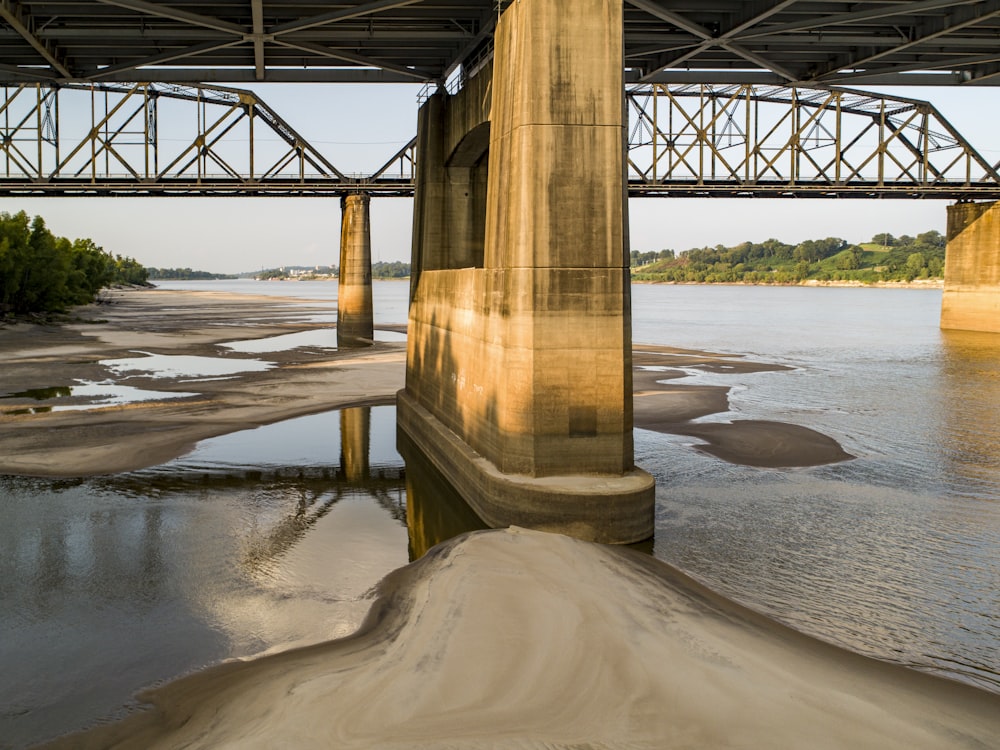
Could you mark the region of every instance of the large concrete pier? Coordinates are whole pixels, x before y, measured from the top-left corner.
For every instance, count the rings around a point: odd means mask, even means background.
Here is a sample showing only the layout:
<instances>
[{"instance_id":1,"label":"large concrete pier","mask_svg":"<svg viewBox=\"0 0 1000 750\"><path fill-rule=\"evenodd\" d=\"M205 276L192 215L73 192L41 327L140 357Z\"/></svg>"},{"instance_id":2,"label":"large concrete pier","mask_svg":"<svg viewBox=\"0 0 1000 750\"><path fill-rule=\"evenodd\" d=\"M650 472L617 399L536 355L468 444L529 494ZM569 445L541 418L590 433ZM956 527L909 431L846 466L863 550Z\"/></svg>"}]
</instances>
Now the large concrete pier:
<instances>
[{"instance_id":1,"label":"large concrete pier","mask_svg":"<svg viewBox=\"0 0 1000 750\"><path fill-rule=\"evenodd\" d=\"M623 158L622 5L614 0L577 0L567 3L522 0L506 9L497 28L494 62L454 98L439 92L421 109L406 389L398 395L400 428L408 434L486 522L495 526L518 525L562 531L599 542L633 542L652 535L653 483L650 476L634 467L632 436L631 329Z\"/></svg>"},{"instance_id":2,"label":"large concrete pier","mask_svg":"<svg viewBox=\"0 0 1000 750\"><path fill-rule=\"evenodd\" d=\"M344 196L341 201L342 220L337 315L337 333L338 347L352 347L370 345L373 338L373 312L371 264L370 217L370 196L362 193Z\"/></svg>"},{"instance_id":3,"label":"large concrete pier","mask_svg":"<svg viewBox=\"0 0 1000 750\"><path fill-rule=\"evenodd\" d=\"M942 301L941 328L1000 333L1000 202L982 203L967 202L948 206L945 286Z\"/></svg>"}]
</instances>

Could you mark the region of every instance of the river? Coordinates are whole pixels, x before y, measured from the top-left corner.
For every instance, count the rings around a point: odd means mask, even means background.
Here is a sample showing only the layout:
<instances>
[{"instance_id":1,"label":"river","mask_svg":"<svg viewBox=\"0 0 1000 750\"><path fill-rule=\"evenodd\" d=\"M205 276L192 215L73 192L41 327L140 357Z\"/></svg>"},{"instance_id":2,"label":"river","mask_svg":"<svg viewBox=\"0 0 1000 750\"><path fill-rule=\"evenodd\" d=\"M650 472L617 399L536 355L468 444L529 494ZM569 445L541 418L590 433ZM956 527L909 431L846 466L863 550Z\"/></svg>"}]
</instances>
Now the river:
<instances>
[{"instance_id":1,"label":"river","mask_svg":"<svg viewBox=\"0 0 1000 750\"><path fill-rule=\"evenodd\" d=\"M779 372L709 373L692 369L682 382L730 386L730 411L707 420L768 419L809 426L838 440L855 459L827 466L797 469L761 469L730 464L699 451L692 438L636 430L636 462L657 478L656 556L698 577L716 590L806 632L856 651L1000 691L1000 337L939 331L940 290L633 285L634 341L741 355L793 368ZM134 691L212 663L345 635L361 622L370 586L435 540L406 528L424 472L405 465L395 449L394 410L389 406L314 415L204 441L186 456L148 470L85 480L0 479L0 747L18 747L128 711ZM293 296L334 304L332 283L224 281L163 284L172 288L207 288ZM375 282L376 320L381 323L404 322L408 283ZM434 515L420 499L422 522Z\"/></svg>"}]
</instances>

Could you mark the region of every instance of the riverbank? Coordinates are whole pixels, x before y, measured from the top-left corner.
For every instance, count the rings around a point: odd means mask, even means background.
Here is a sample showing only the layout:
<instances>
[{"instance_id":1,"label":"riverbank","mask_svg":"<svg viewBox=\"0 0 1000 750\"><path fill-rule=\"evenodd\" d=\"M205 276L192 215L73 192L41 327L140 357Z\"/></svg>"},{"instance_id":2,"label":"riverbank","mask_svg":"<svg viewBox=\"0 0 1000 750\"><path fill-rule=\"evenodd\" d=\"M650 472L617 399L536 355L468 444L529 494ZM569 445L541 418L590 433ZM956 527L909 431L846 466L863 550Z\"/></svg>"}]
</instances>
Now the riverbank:
<instances>
[{"instance_id":1,"label":"riverbank","mask_svg":"<svg viewBox=\"0 0 1000 750\"><path fill-rule=\"evenodd\" d=\"M117 724L54 742L50 748L104 749L241 748L571 748L784 748L902 750L989 747L1000 734L1000 697L852 654L796 633L716 595L669 566L635 552L600 546L556 535L513 528L459 536L383 580L364 625L351 637L263 658L222 664L147 693L153 708Z\"/></svg>"},{"instance_id":2,"label":"riverbank","mask_svg":"<svg viewBox=\"0 0 1000 750\"><path fill-rule=\"evenodd\" d=\"M685 286L735 286L739 287L752 286L790 286L836 288L868 288L891 289L944 289L944 279L917 279L911 282L901 281L880 281L868 283L859 281L837 280L826 280L808 279L797 283L769 284L758 284L738 281L728 282L690 282L632 278L631 283L636 284L655 284Z\"/></svg>"}]
</instances>

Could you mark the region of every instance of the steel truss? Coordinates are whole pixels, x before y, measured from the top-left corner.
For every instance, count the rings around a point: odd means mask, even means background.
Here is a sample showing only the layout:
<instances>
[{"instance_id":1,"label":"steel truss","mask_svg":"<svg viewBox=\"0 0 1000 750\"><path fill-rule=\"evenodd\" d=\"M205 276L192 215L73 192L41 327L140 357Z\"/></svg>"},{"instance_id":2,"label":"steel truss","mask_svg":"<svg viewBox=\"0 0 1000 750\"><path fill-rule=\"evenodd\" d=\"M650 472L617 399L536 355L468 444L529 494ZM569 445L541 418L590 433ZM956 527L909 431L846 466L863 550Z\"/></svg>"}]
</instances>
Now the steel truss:
<instances>
[{"instance_id":1,"label":"steel truss","mask_svg":"<svg viewBox=\"0 0 1000 750\"><path fill-rule=\"evenodd\" d=\"M957 199L1000 198L1000 165L990 165L930 103L845 89L812 89L772 86L702 84L682 86L650 85L627 91L630 114L628 157L630 194L638 196L673 195L749 197L931 197Z\"/></svg>"},{"instance_id":2,"label":"steel truss","mask_svg":"<svg viewBox=\"0 0 1000 750\"><path fill-rule=\"evenodd\" d=\"M1000 199L1000 165L990 165L930 103L851 90L742 85L654 85L626 90L629 113L628 188L631 196L828 197L928 197L957 200ZM0 195L125 195L138 196L341 195L361 191L375 195L412 196L417 155L414 138L374 171L360 175L346 175L253 92L222 87L155 84L24 84L7 88L0 109Z\"/></svg>"},{"instance_id":3,"label":"steel truss","mask_svg":"<svg viewBox=\"0 0 1000 750\"><path fill-rule=\"evenodd\" d=\"M0 107L0 195L339 195L359 191L385 195L412 194L415 141L411 141L371 174L348 175L341 171L253 92L214 86L186 86L142 83L130 85L66 85L26 84L4 87L6 96Z\"/></svg>"}]
</instances>

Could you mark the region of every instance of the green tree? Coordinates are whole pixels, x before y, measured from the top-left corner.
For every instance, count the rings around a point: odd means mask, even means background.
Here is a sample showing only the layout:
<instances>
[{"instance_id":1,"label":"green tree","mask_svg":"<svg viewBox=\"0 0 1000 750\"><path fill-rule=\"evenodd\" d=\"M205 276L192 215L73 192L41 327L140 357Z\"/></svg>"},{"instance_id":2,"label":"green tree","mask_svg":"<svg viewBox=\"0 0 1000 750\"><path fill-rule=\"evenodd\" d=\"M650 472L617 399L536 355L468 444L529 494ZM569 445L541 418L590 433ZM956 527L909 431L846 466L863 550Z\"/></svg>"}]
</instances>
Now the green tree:
<instances>
[{"instance_id":1,"label":"green tree","mask_svg":"<svg viewBox=\"0 0 1000 750\"><path fill-rule=\"evenodd\" d=\"M41 216L30 219L24 211L14 214L0 213L0 312L26 313L63 311L71 306L91 302L102 287L114 281L125 283L144 283L146 270L133 259L120 256L113 258L90 240L71 241L51 234Z\"/></svg>"},{"instance_id":2,"label":"green tree","mask_svg":"<svg viewBox=\"0 0 1000 750\"><path fill-rule=\"evenodd\" d=\"M923 270L925 270L926 262L923 254L919 252L908 254L904 269L907 280L911 280L920 275Z\"/></svg>"}]
</instances>

